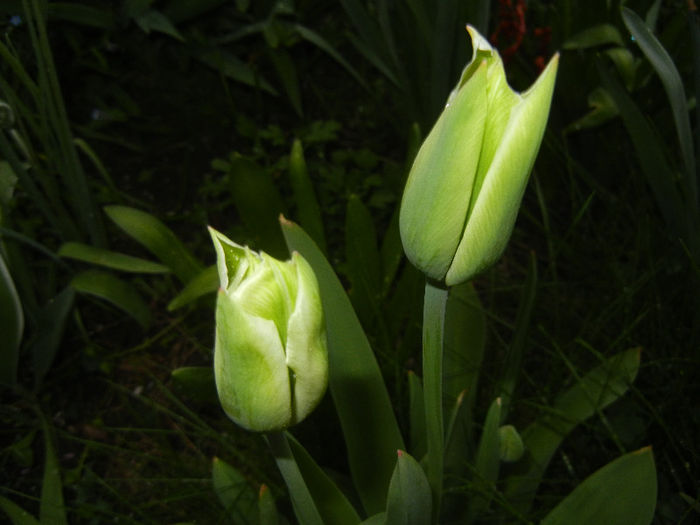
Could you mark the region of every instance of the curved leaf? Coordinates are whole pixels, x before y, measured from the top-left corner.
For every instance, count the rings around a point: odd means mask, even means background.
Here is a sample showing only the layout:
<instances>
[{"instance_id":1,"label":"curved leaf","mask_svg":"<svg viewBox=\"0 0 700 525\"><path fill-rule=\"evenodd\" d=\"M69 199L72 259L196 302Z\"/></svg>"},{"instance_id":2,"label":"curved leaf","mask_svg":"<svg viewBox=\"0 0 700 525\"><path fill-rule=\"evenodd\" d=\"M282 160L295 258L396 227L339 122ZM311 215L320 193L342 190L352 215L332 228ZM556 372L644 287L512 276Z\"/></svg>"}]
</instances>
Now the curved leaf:
<instances>
[{"instance_id":1,"label":"curved leaf","mask_svg":"<svg viewBox=\"0 0 700 525\"><path fill-rule=\"evenodd\" d=\"M219 286L219 279L217 265L211 265L203 270L189 282L185 286L176 297L171 300L167 307L167 311L173 311L188 304L205 295L216 291Z\"/></svg>"},{"instance_id":2,"label":"curved leaf","mask_svg":"<svg viewBox=\"0 0 700 525\"><path fill-rule=\"evenodd\" d=\"M654 460L651 448L647 447L620 457L600 469L586 479L544 518L540 525L569 525L573 523L643 525L648 525L653 521L657 495L657 478Z\"/></svg>"},{"instance_id":3,"label":"curved leaf","mask_svg":"<svg viewBox=\"0 0 700 525\"><path fill-rule=\"evenodd\" d=\"M62 244L58 252L59 256L70 258L84 262L98 265L117 270L136 273L165 273L170 272L170 268L167 266L136 257L77 242L70 242Z\"/></svg>"},{"instance_id":4,"label":"curved leaf","mask_svg":"<svg viewBox=\"0 0 700 525\"><path fill-rule=\"evenodd\" d=\"M509 500L519 509L524 510L528 509L539 485L543 474L556 450L568 433L581 423L619 398L626 392L636 376L640 361L640 348L633 348L610 358L581 378L574 386L560 394L555 400L553 409L526 428L521 436L528 452L516 473L508 479L505 492Z\"/></svg>"},{"instance_id":5,"label":"curved leaf","mask_svg":"<svg viewBox=\"0 0 700 525\"><path fill-rule=\"evenodd\" d=\"M137 209L125 206L113 205L103 208L110 219L126 233L155 255L162 263L169 267L178 278L184 283L188 282L201 272L202 266L191 254L169 228L157 218L150 214Z\"/></svg>"},{"instance_id":6,"label":"curved leaf","mask_svg":"<svg viewBox=\"0 0 700 525\"><path fill-rule=\"evenodd\" d=\"M77 292L86 293L104 299L125 312L133 318L145 329L150 323L150 311L147 305L133 287L128 283L108 273L97 270L89 270L78 274L71 280L71 285Z\"/></svg>"}]
</instances>

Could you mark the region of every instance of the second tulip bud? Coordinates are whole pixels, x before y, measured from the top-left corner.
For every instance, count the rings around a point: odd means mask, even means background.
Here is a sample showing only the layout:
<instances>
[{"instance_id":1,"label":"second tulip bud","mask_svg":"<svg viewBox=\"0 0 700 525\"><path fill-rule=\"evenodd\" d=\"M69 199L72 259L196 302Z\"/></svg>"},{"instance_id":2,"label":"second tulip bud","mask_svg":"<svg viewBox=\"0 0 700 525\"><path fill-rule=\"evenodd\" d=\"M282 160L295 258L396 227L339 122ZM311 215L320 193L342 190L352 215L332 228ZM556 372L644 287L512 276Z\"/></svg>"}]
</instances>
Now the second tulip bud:
<instances>
[{"instance_id":1,"label":"second tulip bud","mask_svg":"<svg viewBox=\"0 0 700 525\"><path fill-rule=\"evenodd\" d=\"M533 86L520 95L508 86L500 56L476 30L468 26L474 49L472 59L465 69L445 108L417 154L405 188L400 211L400 229L403 246L409 260L429 277L451 286L470 279L496 261L503 251L511 234L526 185L545 130L553 92L559 55L553 58Z\"/></svg>"}]
</instances>

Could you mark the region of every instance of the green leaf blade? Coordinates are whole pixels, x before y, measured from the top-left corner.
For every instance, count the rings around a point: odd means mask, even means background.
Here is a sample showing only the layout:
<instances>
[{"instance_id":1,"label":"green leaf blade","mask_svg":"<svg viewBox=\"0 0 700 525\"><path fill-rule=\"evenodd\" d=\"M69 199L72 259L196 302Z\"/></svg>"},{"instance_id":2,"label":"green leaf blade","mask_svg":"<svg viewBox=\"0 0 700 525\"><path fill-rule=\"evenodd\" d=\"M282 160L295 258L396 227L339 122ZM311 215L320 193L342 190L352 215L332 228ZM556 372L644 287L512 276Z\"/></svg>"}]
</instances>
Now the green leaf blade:
<instances>
[{"instance_id":1,"label":"green leaf blade","mask_svg":"<svg viewBox=\"0 0 700 525\"><path fill-rule=\"evenodd\" d=\"M332 268L312 239L296 224L283 220L282 229L290 251L296 250L307 260L313 269L319 282L327 326L329 358L329 385L340 421L347 446L351 473L362 502L368 514L384 511L386 488L394 471L396 450L405 448L391 402L379 368L366 336L343 288Z\"/></svg>"},{"instance_id":2,"label":"green leaf blade","mask_svg":"<svg viewBox=\"0 0 700 525\"><path fill-rule=\"evenodd\" d=\"M656 469L651 448L647 447L620 457L594 473L585 480L568 496L546 516L540 525L569 525L573 523L588 523L638 525L648 525L653 521L657 495L657 480Z\"/></svg>"}]
</instances>

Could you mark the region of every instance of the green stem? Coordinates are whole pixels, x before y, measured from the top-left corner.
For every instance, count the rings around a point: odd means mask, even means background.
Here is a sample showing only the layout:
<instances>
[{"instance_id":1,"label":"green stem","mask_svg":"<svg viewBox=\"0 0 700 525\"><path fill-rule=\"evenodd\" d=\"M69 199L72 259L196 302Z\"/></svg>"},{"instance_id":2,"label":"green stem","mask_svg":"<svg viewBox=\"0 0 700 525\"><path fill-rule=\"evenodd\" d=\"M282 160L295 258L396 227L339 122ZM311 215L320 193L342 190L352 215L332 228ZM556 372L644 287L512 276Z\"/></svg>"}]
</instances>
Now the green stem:
<instances>
[{"instance_id":1,"label":"green stem","mask_svg":"<svg viewBox=\"0 0 700 525\"><path fill-rule=\"evenodd\" d=\"M425 289L423 323L423 371L425 415L427 438L427 475L433 495L433 522L437 523L439 515L442 485L444 454L444 436L442 390L442 374L444 329L445 315L448 290L427 281Z\"/></svg>"},{"instance_id":2,"label":"green stem","mask_svg":"<svg viewBox=\"0 0 700 525\"><path fill-rule=\"evenodd\" d=\"M284 432L272 432L264 435L274 456L275 460L288 488L296 516L300 523L314 525L323 525L323 521L319 513L295 459Z\"/></svg>"}]
</instances>

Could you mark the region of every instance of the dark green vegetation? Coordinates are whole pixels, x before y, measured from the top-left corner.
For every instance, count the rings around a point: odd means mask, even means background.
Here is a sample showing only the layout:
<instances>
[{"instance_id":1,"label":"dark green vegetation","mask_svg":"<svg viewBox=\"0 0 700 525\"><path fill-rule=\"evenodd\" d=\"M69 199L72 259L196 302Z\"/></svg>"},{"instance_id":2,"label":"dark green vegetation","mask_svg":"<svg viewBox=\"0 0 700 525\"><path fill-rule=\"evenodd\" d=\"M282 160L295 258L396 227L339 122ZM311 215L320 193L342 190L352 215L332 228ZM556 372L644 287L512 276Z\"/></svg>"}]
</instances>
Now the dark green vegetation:
<instances>
[{"instance_id":1,"label":"dark green vegetation","mask_svg":"<svg viewBox=\"0 0 700 525\"><path fill-rule=\"evenodd\" d=\"M2 1L0 61L0 378L3 383L0 434L0 508L9 514L23 509L49 523L72 523L243 523L251 500L226 510L230 463L255 490L266 483L282 511L292 518L284 486L263 440L234 426L218 407L208 374L201 369L172 370L211 363L214 274L206 268L215 260L205 225L210 224L237 241L282 257L287 251L276 220L280 213L301 224L325 251L346 286L382 368L404 435L408 435L408 370L419 374L422 278L400 258L393 220L410 160L470 55L465 22L498 39L513 87L529 86L543 63L558 49L562 56L550 121L510 245L500 263L475 281L488 326L480 387L473 395L476 421L484 421L504 368L516 378L508 422L520 430L551 403L555 395L610 356L640 346L642 365L628 394L572 431L557 450L529 515L516 515L496 496L490 509L506 523L536 521L592 472L624 453L652 445L659 479L656 524L694 523L700 510L697 480L700 469L700 225L697 166L700 75L700 30L693 2L636 0L624 4L642 19L621 15L619 1L530 0L521 27L516 2L209 1L133 1L57 3ZM329 399L293 433L319 463L342 474L346 468L342 437ZM455 491L485 490L469 478L455 482ZM645 23L659 39L661 49L643 38Z\"/></svg>"}]
</instances>

